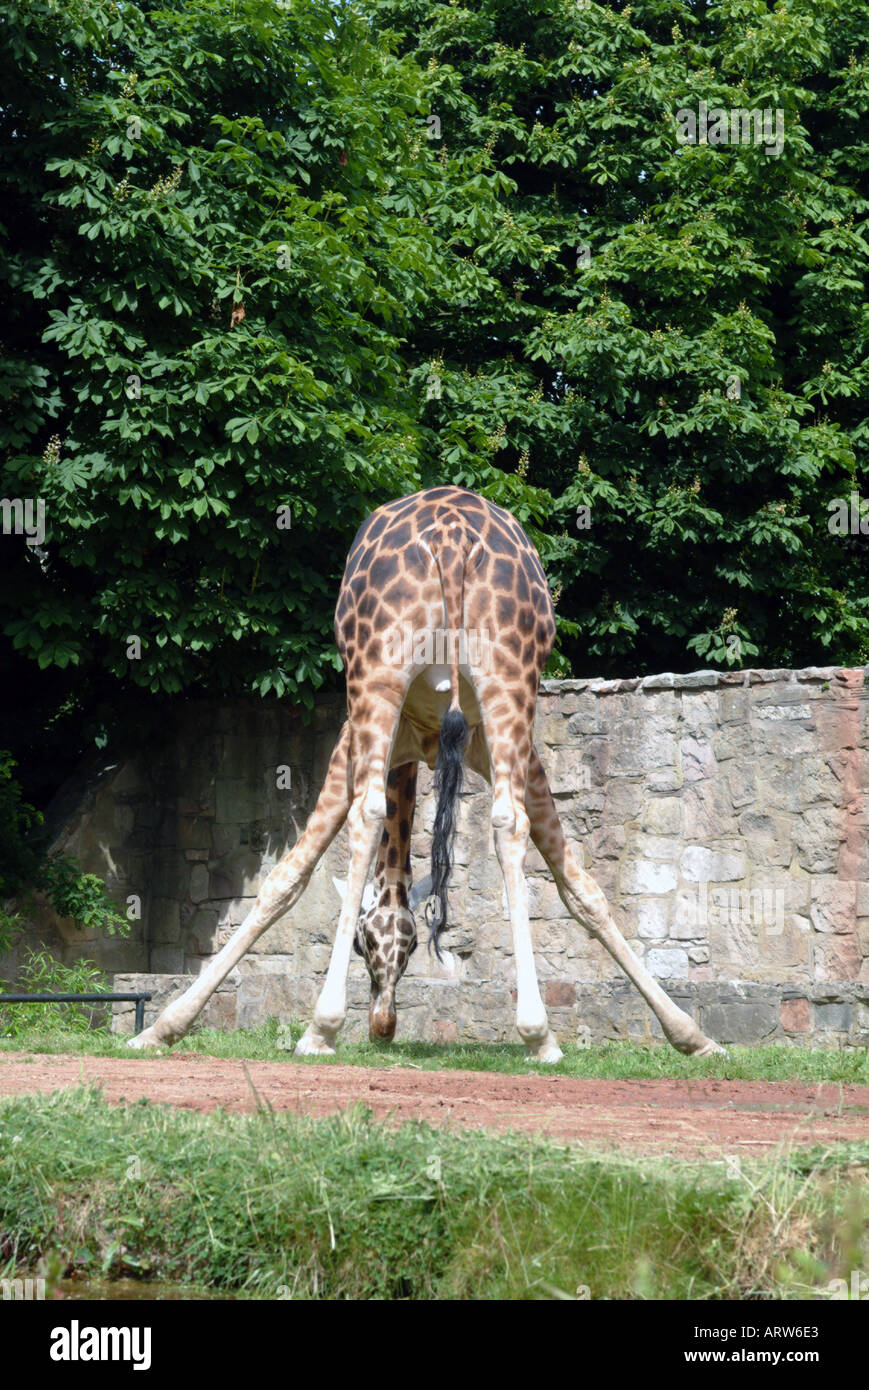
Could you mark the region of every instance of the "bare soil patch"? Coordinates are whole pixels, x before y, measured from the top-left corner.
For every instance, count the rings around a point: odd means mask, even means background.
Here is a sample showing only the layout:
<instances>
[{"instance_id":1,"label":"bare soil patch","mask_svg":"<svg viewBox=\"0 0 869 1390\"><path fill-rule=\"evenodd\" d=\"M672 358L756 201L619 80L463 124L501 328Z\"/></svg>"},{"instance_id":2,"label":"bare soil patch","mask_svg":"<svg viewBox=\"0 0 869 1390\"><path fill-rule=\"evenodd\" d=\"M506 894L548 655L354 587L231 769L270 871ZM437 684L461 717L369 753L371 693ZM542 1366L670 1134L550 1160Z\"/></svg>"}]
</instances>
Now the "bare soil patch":
<instances>
[{"instance_id":1,"label":"bare soil patch","mask_svg":"<svg viewBox=\"0 0 869 1390\"><path fill-rule=\"evenodd\" d=\"M557 1140L653 1154L713 1158L729 1153L759 1155L776 1147L869 1139L869 1086L824 1083L736 1081L712 1079L588 1080L530 1072L527 1076L465 1071L427 1071L395 1066L366 1068L223 1059L187 1054L171 1054L150 1060L12 1053L0 1053L0 1095L43 1093L96 1081L111 1104L147 1100L197 1110L250 1111L267 1102L276 1110L315 1116L329 1115L359 1100L388 1123L422 1119L434 1125L516 1130Z\"/></svg>"}]
</instances>

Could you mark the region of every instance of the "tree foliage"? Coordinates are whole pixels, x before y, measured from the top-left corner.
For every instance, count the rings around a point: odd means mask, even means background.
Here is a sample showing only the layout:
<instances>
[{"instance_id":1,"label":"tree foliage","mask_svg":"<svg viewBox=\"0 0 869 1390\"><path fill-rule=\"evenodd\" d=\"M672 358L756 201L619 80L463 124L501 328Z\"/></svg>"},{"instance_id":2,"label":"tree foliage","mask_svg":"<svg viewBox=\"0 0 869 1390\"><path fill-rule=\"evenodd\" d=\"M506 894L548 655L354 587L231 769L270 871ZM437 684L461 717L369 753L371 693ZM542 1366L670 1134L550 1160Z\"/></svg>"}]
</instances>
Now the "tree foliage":
<instances>
[{"instance_id":1,"label":"tree foliage","mask_svg":"<svg viewBox=\"0 0 869 1390\"><path fill-rule=\"evenodd\" d=\"M858 487L869 434L869 314L866 304L869 27L863 0L724 0L710 5L661 0L605 5L586 0L487 0L469 7L423 0L384 0L375 7L426 71L426 89L442 134L443 183L433 196L432 224L485 273L479 294L469 304L444 297L412 344L422 357L438 358L442 394L426 411L443 474L484 490L500 486L504 502L521 479L551 497L541 543L577 674L640 672L705 665L855 663L869 657L865 536L830 534L830 508ZM755 144L682 143L677 114L711 108L781 111L784 139L778 156ZM456 215L453 189L459 185L491 188L498 208Z\"/></svg>"},{"instance_id":2,"label":"tree foliage","mask_svg":"<svg viewBox=\"0 0 869 1390\"><path fill-rule=\"evenodd\" d=\"M46 500L44 547L18 544L5 592L5 633L41 668L76 668L84 680L109 676L116 694L139 687L163 697L185 691L257 691L307 701L337 663L328 630L347 543L368 509L416 484L415 413L401 353L402 339L440 275L433 235L416 213L419 176L413 153L422 79L411 59L395 59L351 13L339 25L329 4L301 0L288 9L263 0L145 6L76 0L64 8L47 2L3 7L8 64L4 103L5 318L11 327L6 364L5 494Z\"/></svg>"},{"instance_id":3,"label":"tree foliage","mask_svg":"<svg viewBox=\"0 0 869 1390\"><path fill-rule=\"evenodd\" d=\"M562 649L554 670L622 674L696 666L864 661L869 653L865 537L829 531L830 505L858 490L867 436L867 28L863 0L640 1L485 0L471 7L425 0L192 0L153 7L130 0L0 1L2 49L2 496L45 499L45 543L0 535L0 622L11 645L0 674L28 697L18 754L50 709L57 742L73 723L90 737L111 713L190 694L263 693L307 703L337 669L330 620L348 542L363 516L383 500L438 481L465 483L513 509L537 540L558 600ZM712 107L782 111L785 135L777 158L757 144L682 143L677 112Z\"/></svg>"}]
</instances>

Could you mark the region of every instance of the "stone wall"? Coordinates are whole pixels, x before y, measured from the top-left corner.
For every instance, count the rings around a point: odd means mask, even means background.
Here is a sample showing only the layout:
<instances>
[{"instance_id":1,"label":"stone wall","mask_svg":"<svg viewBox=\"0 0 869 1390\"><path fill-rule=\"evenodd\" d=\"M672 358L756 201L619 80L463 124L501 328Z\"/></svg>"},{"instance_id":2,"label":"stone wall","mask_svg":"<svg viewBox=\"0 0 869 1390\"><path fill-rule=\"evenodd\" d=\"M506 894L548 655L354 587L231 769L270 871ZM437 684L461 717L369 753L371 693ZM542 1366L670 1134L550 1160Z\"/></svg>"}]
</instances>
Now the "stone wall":
<instances>
[{"instance_id":1,"label":"stone wall","mask_svg":"<svg viewBox=\"0 0 869 1390\"><path fill-rule=\"evenodd\" d=\"M649 968L707 1032L724 1042L794 1041L843 1045L869 1042L869 879L864 802L867 778L864 672L811 668L801 671L703 672L628 680L544 682L538 705L537 742L572 849L607 892L617 924ZM115 975L116 989L152 987L156 997L147 1018L209 961L250 909L262 874L280 857L313 806L343 714L341 699L320 700L313 725L271 702L189 706L158 748L115 768L93 769L56 842L106 878L117 900L138 899L142 913L130 942L85 939L45 911L35 930L66 959L84 954ZM514 975L510 934L489 822L490 796L472 773L461 800L448 946L459 964L456 979L446 979L423 947L415 953L398 993L399 1037L496 1040L513 1037ZM607 955L567 914L539 856L532 849L526 862L538 969L552 1023L562 1040L660 1036L656 1020ZM207 1008L206 1021L228 1028L310 1014L327 965L340 902L331 878L346 873L346 835L341 832L294 912L273 925ZM423 875L433 816L430 773L422 768L414 840L414 876ZM347 1037L365 1035L368 977L355 954L351 963ZM119 1031L132 1029L132 1006L116 1006Z\"/></svg>"}]
</instances>

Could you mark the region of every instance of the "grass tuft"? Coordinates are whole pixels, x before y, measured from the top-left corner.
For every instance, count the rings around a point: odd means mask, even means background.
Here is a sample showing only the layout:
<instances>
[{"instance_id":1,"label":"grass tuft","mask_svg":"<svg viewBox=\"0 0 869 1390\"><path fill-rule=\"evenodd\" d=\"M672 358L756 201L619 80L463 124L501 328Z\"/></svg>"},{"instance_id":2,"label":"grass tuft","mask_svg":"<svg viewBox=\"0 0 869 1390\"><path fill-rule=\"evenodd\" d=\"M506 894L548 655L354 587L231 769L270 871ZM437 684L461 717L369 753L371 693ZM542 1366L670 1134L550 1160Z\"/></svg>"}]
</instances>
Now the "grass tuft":
<instances>
[{"instance_id":1,"label":"grass tuft","mask_svg":"<svg viewBox=\"0 0 869 1390\"><path fill-rule=\"evenodd\" d=\"M261 1298L350 1299L719 1299L824 1296L829 1280L866 1267L869 1145L855 1145L729 1166L604 1156L527 1137L435 1130L421 1122L388 1129L360 1105L325 1120L261 1111L251 1115L188 1112L149 1103L109 1106L94 1086L0 1101L0 1274L39 1269L58 1279L71 1271L106 1278L134 1275Z\"/></svg>"},{"instance_id":2,"label":"grass tuft","mask_svg":"<svg viewBox=\"0 0 869 1390\"><path fill-rule=\"evenodd\" d=\"M733 1047L726 1058L718 1055L700 1059L686 1058L667 1045L612 1042L584 1048L564 1043L564 1060L545 1073L592 1079L705 1078L772 1081L778 1080L869 1084L869 1054L864 1048L848 1050L781 1046ZM295 1065L326 1066L344 1063L364 1067L411 1066L426 1070L471 1070L527 1074L528 1068L522 1044L394 1042L390 1045L340 1042L335 1057L294 1058L292 1049L304 1030L303 1023L285 1024L272 1020L258 1027L227 1032L204 1028L181 1040L172 1050L226 1058L291 1062ZM37 1027L11 1037L0 1037L0 1050L22 1050L38 1053L74 1053L141 1058L149 1054L131 1051L122 1037L95 1030L84 1033Z\"/></svg>"}]
</instances>

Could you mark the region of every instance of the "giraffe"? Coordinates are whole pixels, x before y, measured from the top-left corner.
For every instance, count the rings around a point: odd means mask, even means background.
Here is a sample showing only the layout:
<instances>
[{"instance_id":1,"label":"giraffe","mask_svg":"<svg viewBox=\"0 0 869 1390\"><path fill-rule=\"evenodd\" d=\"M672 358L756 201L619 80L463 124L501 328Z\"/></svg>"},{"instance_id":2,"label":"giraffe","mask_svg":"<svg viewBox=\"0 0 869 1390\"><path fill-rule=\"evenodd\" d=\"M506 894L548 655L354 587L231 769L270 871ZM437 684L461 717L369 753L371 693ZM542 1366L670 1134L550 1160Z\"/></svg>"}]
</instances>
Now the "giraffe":
<instances>
[{"instance_id":1,"label":"giraffe","mask_svg":"<svg viewBox=\"0 0 869 1390\"><path fill-rule=\"evenodd\" d=\"M409 848L419 762L434 770L437 798L427 916L430 946L441 956L457 802L465 765L480 773L491 784L493 843L502 870L517 971L516 1025L530 1061L555 1064L563 1057L547 1017L536 974L523 865L530 838L541 853L569 912L607 950L645 998L674 1048L697 1057L721 1050L654 980L615 926L602 889L577 863L568 847L532 737L539 679L556 637L553 605L538 553L511 513L467 489L443 485L386 503L363 522L350 549L336 608L335 633L347 680L347 714L318 801L298 841L269 873L245 921L194 983L129 1044L139 1048L175 1042L182 1037L219 984L268 927L296 904L320 858L346 819L349 835L349 870L331 957L311 1021L296 1048L297 1055L332 1054L346 1013L346 979L353 947L364 957L371 983L370 1036L391 1040L395 1030L395 988L416 945ZM362 907L368 874L379 848L374 885Z\"/></svg>"}]
</instances>

